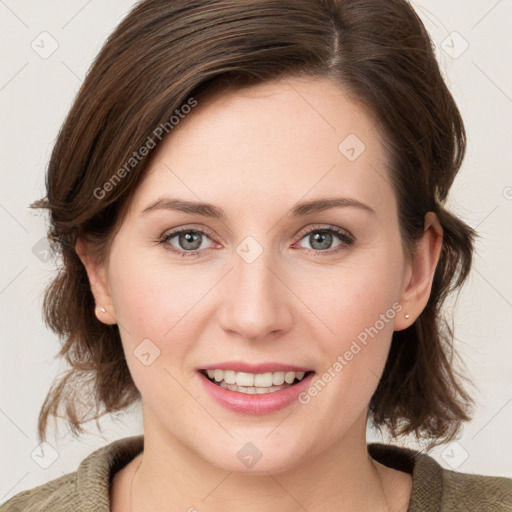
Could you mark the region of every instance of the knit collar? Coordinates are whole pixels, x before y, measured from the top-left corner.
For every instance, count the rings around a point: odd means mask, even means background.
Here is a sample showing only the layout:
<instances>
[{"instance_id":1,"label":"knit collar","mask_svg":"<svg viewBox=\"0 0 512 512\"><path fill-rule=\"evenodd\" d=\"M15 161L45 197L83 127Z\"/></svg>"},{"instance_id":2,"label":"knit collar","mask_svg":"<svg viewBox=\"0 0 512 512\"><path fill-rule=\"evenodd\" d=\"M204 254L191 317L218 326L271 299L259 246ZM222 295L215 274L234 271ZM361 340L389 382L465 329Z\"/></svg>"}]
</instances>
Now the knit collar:
<instances>
[{"instance_id":1,"label":"knit collar","mask_svg":"<svg viewBox=\"0 0 512 512\"><path fill-rule=\"evenodd\" d=\"M392 445L380 443L368 443L368 451L371 457L378 462L391 468L408 473L412 475L412 488L409 506L406 512L424 512L426 503L428 503L428 511L433 512L440 511L443 492L443 468L433 458L426 454L408 448Z\"/></svg>"}]
</instances>

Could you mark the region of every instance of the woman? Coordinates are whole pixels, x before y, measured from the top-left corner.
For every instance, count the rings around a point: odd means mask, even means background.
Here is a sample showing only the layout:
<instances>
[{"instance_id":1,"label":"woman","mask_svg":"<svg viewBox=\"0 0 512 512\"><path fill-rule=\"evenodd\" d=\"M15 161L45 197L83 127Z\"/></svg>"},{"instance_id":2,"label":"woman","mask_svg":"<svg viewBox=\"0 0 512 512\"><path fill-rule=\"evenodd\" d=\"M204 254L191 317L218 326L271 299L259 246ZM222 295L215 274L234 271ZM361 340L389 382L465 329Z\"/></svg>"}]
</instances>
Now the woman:
<instances>
[{"instance_id":1,"label":"woman","mask_svg":"<svg viewBox=\"0 0 512 512\"><path fill-rule=\"evenodd\" d=\"M110 37L94 63L61 130L49 164L46 198L32 205L50 210L50 235L64 267L47 291L44 309L49 326L65 340L61 352L73 370L51 389L39 415L39 436L44 441L49 420L66 403L65 415L74 434L82 432L78 403L85 402L76 383L91 380L96 416L121 410L141 399L145 435L121 439L93 453L73 473L13 497L0 510L196 511L355 511L512 510L512 481L506 478L471 475L444 470L428 455L390 445L365 442L367 421L397 437L411 433L433 445L452 440L470 413L471 400L450 363L453 338L440 312L445 297L463 284L471 268L474 231L443 206L465 152L465 132L459 112L441 76L426 31L411 7L403 0L296 0L192 1L146 0L137 5Z\"/></svg>"}]
</instances>

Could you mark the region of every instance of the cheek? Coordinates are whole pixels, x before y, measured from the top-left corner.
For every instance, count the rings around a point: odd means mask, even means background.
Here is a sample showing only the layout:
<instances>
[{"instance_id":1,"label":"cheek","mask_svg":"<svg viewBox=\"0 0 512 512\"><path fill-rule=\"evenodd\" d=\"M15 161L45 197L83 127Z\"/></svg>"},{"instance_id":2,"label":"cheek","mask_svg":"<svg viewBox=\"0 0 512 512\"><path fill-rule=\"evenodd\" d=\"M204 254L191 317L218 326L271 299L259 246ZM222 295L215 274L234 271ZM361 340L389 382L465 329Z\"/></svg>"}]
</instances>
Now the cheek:
<instances>
[{"instance_id":1,"label":"cheek","mask_svg":"<svg viewBox=\"0 0 512 512\"><path fill-rule=\"evenodd\" d=\"M302 405L304 418L324 418L319 427L318 436L327 445L337 440L344 432L348 432L358 420L365 421L369 402L376 389L385 365L393 331L393 319L401 308L400 304L384 297L369 296L366 300L355 300L352 294L352 299L344 297L340 298L335 306L326 302L325 321L334 332L317 337L317 350L322 363L310 386L299 397L299 401ZM311 429L315 428L316 422L311 419Z\"/></svg>"},{"instance_id":2,"label":"cheek","mask_svg":"<svg viewBox=\"0 0 512 512\"><path fill-rule=\"evenodd\" d=\"M316 336L318 351L322 358L322 369L317 377L321 382L316 386L318 390L318 405L333 407L333 417L338 417L334 410L341 404L354 413L365 407L375 389L385 364L394 328L394 320L403 308L398 301L400 294L401 261L399 255L392 251L380 250L363 261L359 259L357 265L340 267L338 271L315 276L315 287L310 287L307 296L305 285L302 289L307 304L315 305L313 312L323 323L315 322L325 334Z\"/></svg>"},{"instance_id":3,"label":"cheek","mask_svg":"<svg viewBox=\"0 0 512 512\"><path fill-rule=\"evenodd\" d=\"M147 255L134 253L113 260L111 276L111 290L114 308L118 322L123 327L129 339L134 343L141 339L148 338L155 339L162 343L179 333L189 323L183 321L188 313L200 300L212 285L202 271L190 271L191 267L173 265L166 263L165 258L149 262Z\"/></svg>"},{"instance_id":4,"label":"cheek","mask_svg":"<svg viewBox=\"0 0 512 512\"><path fill-rule=\"evenodd\" d=\"M310 275L302 284L298 292L312 311L325 325L326 339L336 340L332 348L341 349L345 344L376 324L378 329L386 336L393 331L393 320L396 314L397 306L393 307L400 295L400 265L393 262L381 253L364 261L353 265L341 265L336 271L318 272L312 280ZM385 315L384 324L379 320Z\"/></svg>"},{"instance_id":5,"label":"cheek","mask_svg":"<svg viewBox=\"0 0 512 512\"><path fill-rule=\"evenodd\" d=\"M197 330L201 325L194 318L194 307L206 293L208 289L208 281L195 276L191 271L161 262L143 263L148 262L148 258L134 252L117 258L112 255L110 276L112 301L120 331L127 363L134 382L146 401L156 406L171 392L174 396L173 402L176 407L185 407L184 396L173 377L180 379L181 367L193 345L191 341L199 337Z\"/></svg>"}]
</instances>

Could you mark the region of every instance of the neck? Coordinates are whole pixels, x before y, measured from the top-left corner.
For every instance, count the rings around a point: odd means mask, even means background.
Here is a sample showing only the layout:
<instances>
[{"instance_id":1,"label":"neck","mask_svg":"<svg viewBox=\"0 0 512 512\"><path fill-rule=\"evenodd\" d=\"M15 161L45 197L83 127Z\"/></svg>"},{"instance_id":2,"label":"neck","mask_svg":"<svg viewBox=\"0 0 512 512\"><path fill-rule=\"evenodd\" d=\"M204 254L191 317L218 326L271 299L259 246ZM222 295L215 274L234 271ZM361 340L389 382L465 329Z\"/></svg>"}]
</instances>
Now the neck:
<instances>
[{"instance_id":1,"label":"neck","mask_svg":"<svg viewBox=\"0 0 512 512\"><path fill-rule=\"evenodd\" d=\"M372 461L367 452L366 437L366 414L360 418L352 431L326 452L313 455L285 468L248 473L220 469L189 449L163 429L146 413L144 417L144 450L142 459L132 483L131 512L154 511L172 508L177 510L209 512L219 511L232 512L242 509L248 512L258 512L265 510L296 511L298 507L313 512L339 509L342 502L344 511L372 510L376 512L392 510L389 504L395 500L389 484L389 469Z\"/></svg>"}]
</instances>

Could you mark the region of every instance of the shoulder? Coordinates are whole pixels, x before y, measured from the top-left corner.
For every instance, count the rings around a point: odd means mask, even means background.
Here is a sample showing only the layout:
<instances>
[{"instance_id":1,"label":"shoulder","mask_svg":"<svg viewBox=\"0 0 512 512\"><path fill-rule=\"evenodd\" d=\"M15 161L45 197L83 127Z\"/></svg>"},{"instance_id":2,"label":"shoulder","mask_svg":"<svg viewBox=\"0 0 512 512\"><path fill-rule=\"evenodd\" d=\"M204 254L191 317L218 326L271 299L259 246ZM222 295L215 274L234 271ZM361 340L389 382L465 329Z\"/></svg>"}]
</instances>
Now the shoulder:
<instances>
[{"instance_id":1,"label":"shoulder","mask_svg":"<svg viewBox=\"0 0 512 512\"><path fill-rule=\"evenodd\" d=\"M77 472L74 472L48 482L32 489L20 492L0 506L0 512L39 512L45 510L61 511L70 510L76 500L77 490Z\"/></svg>"},{"instance_id":2,"label":"shoulder","mask_svg":"<svg viewBox=\"0 0 512 512\"><path fill-rule=\"evenodd\" d=\"M0 506L0 512L106 512L110 511L110 493L112 476L143 450L143 435L120 439L98 449L83 460L76 471L50 481L37 487L18 493Z\"/></svg>"},{"instance_id":3,"label":"shoulder","mask_svg":"<svg viewBox=\"0 0 512 512\"><path fill-rule=\"evenodd\" d=\"M444 468L430 455L404 447L375 443L370 443L368 447L370 455L379 462L392 468L410 473L413 479L410 503L408 511L415 512L435 510L445 512L512 512L512 479L503 477L480 475L449 470Z\"/></svg>"},{"instance_id":4,"label":"shoulder","mask_svg":"<svg viewBox=\"0 0 512 512\"><path fill-rule=\"evenodd\" d=\"M442 470L443 482L443 504L448 510L461 511L473 511L512 512L512 479L503 477L481 475L464 473L444 469Z\"/></svg>"}]
</instances>

